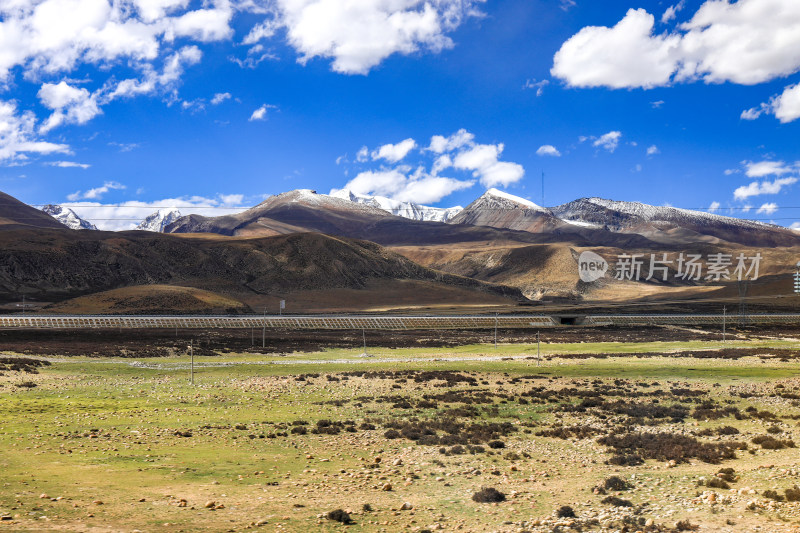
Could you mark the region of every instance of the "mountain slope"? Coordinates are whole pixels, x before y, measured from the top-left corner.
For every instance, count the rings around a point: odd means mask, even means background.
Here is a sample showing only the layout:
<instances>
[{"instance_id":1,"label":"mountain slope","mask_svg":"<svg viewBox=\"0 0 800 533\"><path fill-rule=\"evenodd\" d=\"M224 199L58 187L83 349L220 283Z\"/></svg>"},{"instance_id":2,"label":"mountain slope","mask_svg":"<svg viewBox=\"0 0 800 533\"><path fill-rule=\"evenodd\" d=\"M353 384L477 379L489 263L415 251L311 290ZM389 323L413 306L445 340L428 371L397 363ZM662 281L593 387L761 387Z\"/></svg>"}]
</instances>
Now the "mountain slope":
<instances>
[{"instance_id":1,"label":"mountain slope","mask_svg":"<svg viewBox=\"0 0 800 533\"><path fill-rule=\"evenodd\" d=\"M0 229L4 230L13 229L20 225L25 226L30 226L43 228L64 229L63 225L53 217L37 209L26 204L7 194L0 192Z\"/></svg>"},{"instance_id":2,"label":"mountain slope","mask_svg":"<svg viewBox=\"0 0 800 533\"><path fill-rule=\"evenodd\" d=\"M800 244L800 236L786 228L761 222L746 220L709 213L669 207L653 206L636 202L627 202L608 200L597 198L582 198L550 209L554 214L565 221L604 228L614 232L641 234L656 240L692 242L712 242L716 239L752 246L792 246Z\"/></svg>"},{"instance_id":3,"label":"mountain slope","mask_svg":"<svg viewBox=\"0 0 800 533\"><path fill-rule=\"evenodd\" d=\"M13 301L22 293L47 301L56 301L92 293L136 285L165 284L200 288L241 301L260 303L258 297L268 295L285 295L300 291L328 291L336 289L379 290L381 283L403 280L427 281L441 287L456 287L479 294L522 300L519 291L435 271L421 266L374 243L308 233L253 239L188 238L163 234L136 232L63 232L19 229L0 233L0 300Z\"/></svg>"},{"instance_id":4,"label":"mountain slope","mask_svg":"<svg viewBox=\"0 0 800 533\"><path fill-rule=\"evenodd\" d=\"M590 243L585 237L576 233L553 235L543 233L539 234L463 224L417 221L392 215L379 208L325 195L320 195L308 190L297 190L271 197L257 206L239 214L216 217L193 215L183 217L164 229L169 233L215 233L223 235L250 236L278 235L299 232L317 232L352 238L369 240L384 245L422 244L486 241L550 242L565 240L577 245ZM617 239L615 235L608 233L610 237Z\"/></svg>"},{"instance_id":5,"label":"mountain slope","mask_svg":"<svg viewBox=\"0 0 800 533\"><path fill-rule=\"evenodd\" d=\"M547 209L525 199L491 188L449 221L454 224L464 224L512 229L537 233L543 233L566 225L557 218Z\"/></svg>"},{"instance_id":6,"label":"mountain slope","mask_svg":"<svg viewBox=\"0 0 800 533\"><path fill-rule=\"evenodd\" d=\"M72 209L59 205L48 204L41 208L41 210L51 216L70 229L79 230L97 230L97 227L93 224L77 215Z\"/></svg>"}]
</instances>

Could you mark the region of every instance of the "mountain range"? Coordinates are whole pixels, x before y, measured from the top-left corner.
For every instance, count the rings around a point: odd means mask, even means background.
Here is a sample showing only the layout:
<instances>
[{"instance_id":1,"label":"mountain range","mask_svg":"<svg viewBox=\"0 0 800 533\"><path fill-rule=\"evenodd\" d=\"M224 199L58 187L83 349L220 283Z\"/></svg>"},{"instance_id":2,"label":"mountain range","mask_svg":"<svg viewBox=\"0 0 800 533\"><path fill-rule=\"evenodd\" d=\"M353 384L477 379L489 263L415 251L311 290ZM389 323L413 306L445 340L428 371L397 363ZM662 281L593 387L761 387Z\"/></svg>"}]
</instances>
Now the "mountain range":
<instances>
[{"instance_id":1,"label":"mountain range","mask_svg":"<svg viewBox=\"0 0 800 533\"><path fill-rule=\"evenodd\" d=\"M623 254L661 255L729 253L763 254L761 277L751 290L779 306L787 289L800 246L800 235L780 226L695 211L587 197L555 207L545 207L493 188L465 207L445 210L341 191L328 195L300 189L272 196L250 209L231 215L208 217L163 209L150 216L132 232L72 231L61 222L84 228L66 209L48 208L60 221L9 196L0 195L0 303L16 301L20 294L51 303L58 312L138 312L150 312L162 305L164 312L196 312L206 304L208 312L254 312L287 297L304 312L327 312L404 309L485 309L486 304L510 310L521 304L592 301L628 305L632 302L689 301L738 297L735 280L713 284L678 278L673 264L669 281L616 279L611 275L594 284L579 281L577 259L582 250L594 250L610 260Z\"/></svg>"}]
</instances>

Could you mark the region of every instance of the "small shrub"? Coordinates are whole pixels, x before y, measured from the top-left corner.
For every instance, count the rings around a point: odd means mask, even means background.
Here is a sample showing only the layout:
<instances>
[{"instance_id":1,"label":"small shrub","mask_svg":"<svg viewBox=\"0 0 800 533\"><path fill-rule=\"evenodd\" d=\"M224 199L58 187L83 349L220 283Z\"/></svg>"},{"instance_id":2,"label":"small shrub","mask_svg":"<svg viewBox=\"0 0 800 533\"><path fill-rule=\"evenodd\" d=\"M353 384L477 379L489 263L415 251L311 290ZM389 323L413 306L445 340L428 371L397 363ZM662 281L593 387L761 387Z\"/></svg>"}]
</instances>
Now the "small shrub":
<instances>
[{"instance_id":1,"label":"small shrub","mask_svg":"<svg viewBox=\"0 0 800 533\"><path fill-rule=\"evenodd\" d=\"M484 487L479 491L473 494L472 500L479 503L489 503L502 502L506 500L505 494L493 488L489 487Z\"/></svg>"},{"instance_id":2,"label":"small shrub","mask_svg":"<svg viewBox=\"0 0 800 533\"><path fill-rule=\"evenodd\" d=\"M607 490L619 491L623 491L627 490L631 487L628 483L618 476L612 476L604 481L603 488Z\"/></svg>"},{"instance_id":3,"label":"small shrub","mask_svg":"<svg viewBox=\"0 0 800 533\"><path fill-rule=\"evenodd\" d=\"M771 499L777 501L783 501L784 497L781 495L776 492L778 491L772 490L767 490L763 492L763 497Z\"/></svg>"},{"instance_id":4,"label":"small shrub","mask_svg":"<svg viewBox=\"0 0 800 533\"><path fill-rule=\"evenodd\" d=\"M559 508L556 512L557 518L573 518L576 516L574 511L570 506L566 506L566 505Z\"/></svg>"},{"instance_id":5,"label":"small shrub","mask_svg":"<svg viewBox=\"0 0 800 533\"><path fill-rule=\"evenodd\" d=\"M627 500L614 496L608 496L602 500L601 499L601 503L606 504L612 505L618 507L632 507L633 505L631 501Z\"/></svg>"},{"instance_id":6,"label":"small shrub","mask_svg":"<svg viewBox=\"0 0 800 533\"><path fill-rule=\"evenodd\" d=\"M795 485L794 487L785 490L785 497L787 501L794 502L800 501L800 489Z\"/></svg>"},{"instance_id":7,"label":"small shrub","mask_svg":"<svg viewBox=\"0 0 800 533\"><path fill-rule=\"evenodd\" d=\"M645 463L642 457L636 454L616 454L611 457L607 462L612 465L623 466L637 466Z\"/></svg>"},{"instance_id":8,"label":"small shrub","mask_svg":"<svg viewBox=\"0 0 800 533\"><path fill-rule=\"evenodd\" d=\"M344 524L350 524L354 522L348 513L341 509L338 509L331 511L326 515L329 520L340 522Z\"/></svg>"},{"instance_id":9,"label":"small shrub","mask_svg":"<svg viewBox=\"0 0 800 533\"><path fill-rule=\"evenodd\" d=\"M725 480L718 477L714 477L709 480L705 483L708 487L722 489L728 489L731 487Z\"/></svg>"},{"instance_id":10,"label":"small shrub","mask_svg":"<svg viewBox=\"0 0 800 533\"><path fill-rule=\"evenodd\" d=\"M493 440L493 441L488 442L488 446L493 449L500 449L505 448L505 443L502 441L497 440Z\"/></svg>"},{"instance_id":11,"label":"small shrub","mask_svg":"<svg viewBox=\"0 0 800 533\"><path fill-rule=\"evenodd\" d=\"M675 528L678 531L696 531L700 527L690 523L689 520L684 520L676 523Z\"/></svg>"}]
</instances>

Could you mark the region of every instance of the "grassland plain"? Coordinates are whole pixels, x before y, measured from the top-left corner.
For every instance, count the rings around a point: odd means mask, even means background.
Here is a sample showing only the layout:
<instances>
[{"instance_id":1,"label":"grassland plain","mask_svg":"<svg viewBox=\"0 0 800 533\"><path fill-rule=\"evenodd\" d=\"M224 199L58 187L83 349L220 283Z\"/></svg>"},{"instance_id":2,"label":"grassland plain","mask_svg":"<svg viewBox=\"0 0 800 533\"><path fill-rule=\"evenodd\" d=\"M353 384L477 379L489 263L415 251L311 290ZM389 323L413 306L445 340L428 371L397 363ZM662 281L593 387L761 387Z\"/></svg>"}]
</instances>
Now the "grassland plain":
<instances>
[{"instance_id":1,"label":"grassland plain","mask_svg":"<svg viewBox=\"0 0 800 533\"><path fill-rule=\"evenodd\" d=\"M470 345L451 348L368 349L369 357L352 348L274 356L243 354L195 357L194 385L189 382L189 357L133 359L72 357L35 358L9 355L3 360L0 393L0 530L11 531L457 531L774 531L800 531L800 467L795 442L800 435L800 353L793 339L765 339L725 344L704 341L546 344L539 360L535 345Z\"/></svg>"}]
</instances>

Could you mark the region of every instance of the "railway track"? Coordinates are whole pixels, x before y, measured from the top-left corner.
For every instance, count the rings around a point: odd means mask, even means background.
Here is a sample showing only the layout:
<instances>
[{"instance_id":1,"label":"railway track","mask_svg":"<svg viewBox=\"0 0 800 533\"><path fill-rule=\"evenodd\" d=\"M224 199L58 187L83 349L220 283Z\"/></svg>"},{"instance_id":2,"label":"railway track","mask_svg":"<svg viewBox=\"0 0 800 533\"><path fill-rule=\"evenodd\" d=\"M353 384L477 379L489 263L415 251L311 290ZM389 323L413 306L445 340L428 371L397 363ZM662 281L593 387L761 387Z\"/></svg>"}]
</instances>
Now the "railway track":
<instances>
[{"instance_id":1,"label":"railway track","mask_svg":"<svg viewBox=\"0 0 800 533\"><path fill-rule=\"evenodd\" d=\"M550 328L573 326L648 326L681 325L691 326L737 324L742 320L739 315L699 315L480 315L466 316L462 315L440 316L316 315L284 316L151 316L121 315L112 316L72 315L10 315L0 316L0 329L159 329L163 328L196 329L244 329L255 328L301 330L379 330L482 329L501 328L505 329ZM747 316L746 323L752 325L767 325L800 324L800 314L765 314Z\"/></svg>"}]
</instances>

